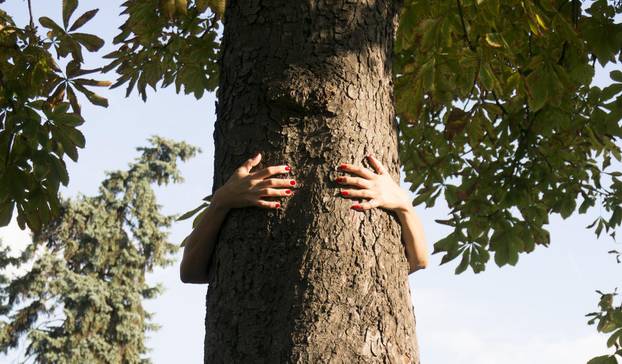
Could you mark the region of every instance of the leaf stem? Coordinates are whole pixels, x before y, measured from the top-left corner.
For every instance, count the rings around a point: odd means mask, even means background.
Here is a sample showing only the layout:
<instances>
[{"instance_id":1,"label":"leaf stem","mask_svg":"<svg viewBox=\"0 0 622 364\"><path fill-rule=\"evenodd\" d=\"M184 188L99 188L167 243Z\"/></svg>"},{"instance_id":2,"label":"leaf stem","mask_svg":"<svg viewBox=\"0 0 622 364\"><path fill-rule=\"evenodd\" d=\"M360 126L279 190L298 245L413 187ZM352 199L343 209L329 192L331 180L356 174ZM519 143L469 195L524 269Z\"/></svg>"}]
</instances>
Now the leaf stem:
<instances>
[{"instance_id":1,"label":"leaf stem","mask_svg":"<svg viewBox=\"0 0 622 364\"><path fill-rule=\"evenodd\" d=\"M466 27L462 6L460 0L456 0L458 8L458 10L462 26L464 33L464 37L469 47L472 51L475 51L475 48L471 42L468 36L468 33Z\"/></svg>"}]
</instances>

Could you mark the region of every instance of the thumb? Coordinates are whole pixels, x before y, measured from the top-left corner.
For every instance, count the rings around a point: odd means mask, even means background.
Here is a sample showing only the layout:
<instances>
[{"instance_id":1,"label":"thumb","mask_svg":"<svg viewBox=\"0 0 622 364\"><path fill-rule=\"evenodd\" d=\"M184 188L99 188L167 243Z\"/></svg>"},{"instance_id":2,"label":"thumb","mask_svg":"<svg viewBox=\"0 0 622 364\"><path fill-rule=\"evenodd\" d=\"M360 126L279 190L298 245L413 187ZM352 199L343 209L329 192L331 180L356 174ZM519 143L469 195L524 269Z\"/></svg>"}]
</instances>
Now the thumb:
<instances>
[{"instance_id":1,"label":"thumb","mask_svg":"<svg viewBox=\"0 0 622 364\"><path fill-rule=\"evenodd\" d=\"M254 157L252 157L246 161L243 165L244 169L245 169L246 173L250 173L251 169L259 164L261 160L261 153L257 153Z\"/></svg>"}]
</instances>

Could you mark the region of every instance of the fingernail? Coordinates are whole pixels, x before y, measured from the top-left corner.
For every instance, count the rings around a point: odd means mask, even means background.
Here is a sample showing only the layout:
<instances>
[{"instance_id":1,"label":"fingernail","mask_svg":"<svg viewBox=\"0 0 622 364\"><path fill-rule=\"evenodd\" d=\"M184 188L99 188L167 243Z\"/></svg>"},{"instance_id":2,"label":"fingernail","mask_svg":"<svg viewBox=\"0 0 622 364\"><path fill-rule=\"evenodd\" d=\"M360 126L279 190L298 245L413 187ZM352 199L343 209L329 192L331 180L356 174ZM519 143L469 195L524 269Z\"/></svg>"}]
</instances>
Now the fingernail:
<instances>
[{"instance_id":1,"label":"fingernail","mask_svg":"<svg viewBox=\"0 0 622 364\"><path fill-rule=\"evenodd\" d=\"M347 164L342 164L344 163L340 164L338 168L341 169L345 169L347 168Z\"/></svg>"},{"instance_id":2,"label":"fingernail","mask_svg":"<svg viewBox=\"0 0 622 364\"><path fill-rule=\"evenodd\" d=\"M345 181L345 177L337 177L336 180L336 182L340 183Z\"/></svg>"},{"instance_id":3,"label":"fingernail","mask_svg":"<svg viewBox=\"0 0 622 364\"><path fill-rule=\"evenodd\" d=\"M287 190L284 192L288 195L292 194L291 193L291 190Z\"/></svg>"},{"instance_id":4,"label":"fingernail","mask_svg":"<svg viewBox=\"0 0 622 364\"><path fill-rule=\"evenodd\" d=\"M342 194L340 195L347 196L349 195L349 192L347 191L341 191L340 193Z\"/></svg>"},{"instance_id":5,"label":"fingernail","mask_svg":"<svg viewBox=\"0 0 622 364\"><path fill-rule=\"evenodd\" d=\"M288 183L291 183L289 184L293 186L296 185L296 181L294 180L292 180Z\"/></svg>"},{"instance_id":6,"label":"fingernail","mask_svg":"<svg viewBox=\"0 0 622 364\"><path fill-rule=\"evenodd\" d=\"M285 166L285 168L284 168L286 171L290 171L291 169L291 167L289 166Z\"/></svg>"},{"instance_id":7,"label":"fingernail","mask_svg":"<svg viewBox=\"0 0 622 364\"><path fill-rule=\"evenodd\" d=\"M362 206L358 204L354 205L350 208L357 210L361 210L362 208Z\"/></svg>"},{"instance_id":8,"label":"fingernail","mask_svg":"<svg viewBox=\"0 0 622 364\"><path fill-rule=\"evenodd\" d=\"M275 207L276 205L276 208L280 208L281 204L280 206L280 203L276 203Z\"/></svg>"}]
</instances>

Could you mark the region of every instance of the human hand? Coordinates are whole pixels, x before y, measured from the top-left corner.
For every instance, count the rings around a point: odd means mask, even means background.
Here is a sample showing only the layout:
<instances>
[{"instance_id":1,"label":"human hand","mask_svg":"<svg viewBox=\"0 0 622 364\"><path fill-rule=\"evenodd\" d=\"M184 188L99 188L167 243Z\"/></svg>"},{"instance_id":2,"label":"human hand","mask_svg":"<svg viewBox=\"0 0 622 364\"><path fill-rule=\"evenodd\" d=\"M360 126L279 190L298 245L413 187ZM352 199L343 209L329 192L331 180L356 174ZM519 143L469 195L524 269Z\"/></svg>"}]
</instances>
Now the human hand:
<instances>
[{"instance_id":1,"label":"human hand","mask_svg":"<svg viewBox=\"0 0 622 364\"><path fill-rule=\"evenodd\" d=\"M369 155L367 159L375 170L375 173L366 168L343 163L337 169L357 175L358 177L342 176L336 177L336 182L343 185L348 186L359 187L356 189L341 189L340 195L347 198L358 199L366 199L367 201L354 204L351 208L358 211L362 211L378 207L390 210L406 212L410 207L410 200L408 195L393 179L386 170L384 166L373 156Z\"/></svg>"},{"instance_id":2,"label":"human hand","mask_svg":"<svg viewBox=\"0 0 622 364\"><path fill-rule=\"evenodd\" d=\"M281 206L280 202L261 199L265 197L284 197L291 196L293 193L291 189L296 185L296 181L292 179L268 178L274 175L288 173L291 169L288 165L271 166L255 172L251 172L252 168L259 164L261 160L261 155L259 152L256 156L249 159L234 171L233 175L227 180L227 182L216 191L212 199L211 204L217 207L226 209L253 206L257 206L265 208L278 208Z\"/></svg>"}]
</instances>

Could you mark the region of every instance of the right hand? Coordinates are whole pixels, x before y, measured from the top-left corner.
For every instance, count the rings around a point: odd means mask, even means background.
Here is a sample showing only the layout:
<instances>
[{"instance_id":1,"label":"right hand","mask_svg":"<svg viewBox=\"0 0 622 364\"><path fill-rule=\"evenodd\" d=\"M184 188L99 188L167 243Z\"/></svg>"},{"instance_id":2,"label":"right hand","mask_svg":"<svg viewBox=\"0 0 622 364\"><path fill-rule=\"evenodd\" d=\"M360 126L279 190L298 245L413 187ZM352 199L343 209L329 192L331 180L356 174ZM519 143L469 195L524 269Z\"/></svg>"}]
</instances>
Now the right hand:
<instances>
[{"instance_id":1,"label":"right hand","mask_svg":"<svg viewBox=\"0 0 622 364\"><path fill-rule=\"evenodd\" d=\"M281 207L280 202L263 199L266 197L287 197L293 194L292 188L296 187L296 181L292 179L270 178L271 176L281 174L286 174L290 172L290 167L286 165L273 166L251 173L252 168L258 165L261 160L261 155L259 152L256 156L249 159L234 171L233 175L227 180L227 182L216 191L212 199L211 204L225 209L255 206L266 208L277 208Z\"/></svg>"}]
</instances>

